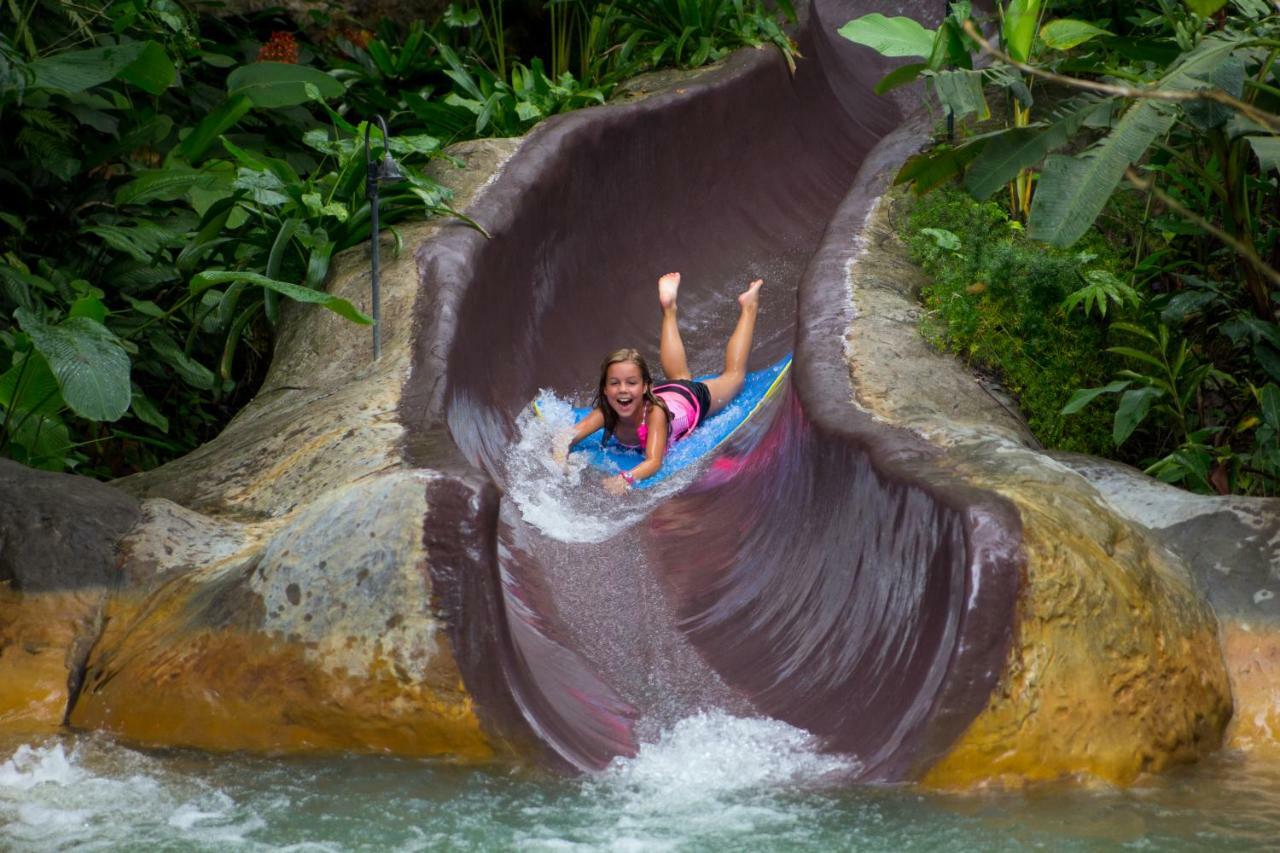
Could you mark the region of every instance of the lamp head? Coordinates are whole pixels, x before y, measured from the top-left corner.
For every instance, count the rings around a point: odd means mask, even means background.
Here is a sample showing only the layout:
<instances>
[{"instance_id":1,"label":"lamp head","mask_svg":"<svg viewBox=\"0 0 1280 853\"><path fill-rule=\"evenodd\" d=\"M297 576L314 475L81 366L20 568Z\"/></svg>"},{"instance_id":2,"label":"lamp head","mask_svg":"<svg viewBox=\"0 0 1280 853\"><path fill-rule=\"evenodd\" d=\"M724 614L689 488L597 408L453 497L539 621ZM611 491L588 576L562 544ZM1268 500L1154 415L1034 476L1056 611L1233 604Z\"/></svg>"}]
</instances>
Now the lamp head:
<instances>
[{"instance_id":1,"label":"lamp head","mask_svg":"<svg viewBox=\"0 0 1280 853\"><path fill-rule=\"evenodd\" d=\"M407 176L392 157L388 149L377 166L374 177L378 183L392 183L407 180Z\"/></svg>"}]
</instances>

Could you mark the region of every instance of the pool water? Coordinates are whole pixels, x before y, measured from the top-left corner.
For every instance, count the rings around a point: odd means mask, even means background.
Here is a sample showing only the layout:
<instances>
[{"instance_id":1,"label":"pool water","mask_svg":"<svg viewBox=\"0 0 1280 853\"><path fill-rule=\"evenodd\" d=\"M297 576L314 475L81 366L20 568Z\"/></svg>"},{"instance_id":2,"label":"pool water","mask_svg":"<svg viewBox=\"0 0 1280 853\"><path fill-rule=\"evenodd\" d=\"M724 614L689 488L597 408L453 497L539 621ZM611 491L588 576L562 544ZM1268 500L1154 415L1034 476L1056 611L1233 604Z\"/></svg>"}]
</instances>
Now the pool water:
<instances>
[{"instance_id":1,"label":"pool water","mask_svg":"<svg viewBox=\"0 0 1280 853\"><path fill-rule=\"evenodd\" d=\"M643 747L636 759L620 760L599 775L567 779L531 769L480 768L380 757L275 758L132 749L101 735L68 735L0 744L0 850L484 850L579 851L848 850L1223 850L1276 849L1280 844L1280 769L1230 752L1127 789L1061 783L1016 792L930 793L909 786L841 788L830 783L846 767L839 758L817 753L806 734L776 721L735 718L716 711L686 718Z\"/></svg>"}]
</instances>

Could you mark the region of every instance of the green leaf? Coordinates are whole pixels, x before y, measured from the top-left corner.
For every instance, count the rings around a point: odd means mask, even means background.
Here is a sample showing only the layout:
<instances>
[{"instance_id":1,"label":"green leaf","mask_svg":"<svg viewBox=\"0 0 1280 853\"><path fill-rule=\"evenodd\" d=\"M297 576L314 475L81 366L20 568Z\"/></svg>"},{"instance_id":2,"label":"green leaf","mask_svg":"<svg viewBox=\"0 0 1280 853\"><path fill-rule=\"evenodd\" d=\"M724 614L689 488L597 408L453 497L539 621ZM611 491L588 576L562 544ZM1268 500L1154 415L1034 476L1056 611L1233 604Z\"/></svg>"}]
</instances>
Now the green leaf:
<instances>
[{"instance_id":1,"label":"green leaf","mask_svg":"<svg viewBox=\"0 0 1280 853\"><path fill-rule=\"evenodd\" d=\"M1159 360L1148 353L1129 347L1118 346L1114 347L1109 347L1107 351L1149 364L1163 372L1164 368L1164 364Z\"/></svg>"},{"instance_id":2,"label":"green leaf","mask_svg":"<svg viewBox=\"0 0 1280 853\"><path fill-rule=\"evenodd\" d=\"M1029 236L1060 246L1069 246L1090 227L1104 206L1129 165L1137 161L1156 138L1168 132L1178 115L1177 109L1166 104L1143 99L1126 111L1109 135L1091 149L1076 157L1052 156L1046 160L1035 196L1029 224ZM1203 88L1203 79L1220 67L1240 44L1239 37L1226 33L1214 33L1203 38L1195 48L1183 54L1161 80L1157 88L1163 90L1181 90Z\"/></svg>"},{"instance_id":3,"label":"green leaf","mask_svg":"<svg viewBox=\"0 0 1280 853\"><path fill-rule=\"evenodd\" d=\"M1212 290L1187 290L1178 293L1171 298L1161 313L1160 317L1162 321L1168 324L1182 323L1190 316L1199 312L1221 298L1220 294Z\"/></svg>"},{"instance_id":4,"label":"green leaf","mask_svg":"<svg viewBox=\"0 0 1280 853\"><path fill-rule=\"evenodd\" d=\"M152 401L143 394L141 390L135 384L131 404L131 411L140 421L154 427L164 433L168 433L169 421L159 410Z\"/></svg>"},{"instance_id":5,"label":"green leaf","mask_svg":"<svg viewBox=\"0 0 1280 853\"><path fill-rule=\"evenodd\" d=\"M114 200L117 205L136 204L151 201L173 201L181 198L194 188L212 190L229 183L222 175L176 166L162 169L136 171L134 179L118 189Z\"/></svg>"},{"instance_id":6,"label":"green leaf","mask_svg":"<svg viewBox=\"0 0 1280 853\"><path fill-rule=\"evenodd\" d=\"M253 102L247 95L241 94L231 96L211 112L207 114L175 149L177 154L189 162L195 163L221 135L239 122L242 117L252 108Z\"/></svg>"},{"instance_id":7,"label":"green leaf","mask_svg":"<svg viewBox=\"0 0 1280 853\"><path fill-rule=\"evenodd\" d=\"M1126 391L1122 395L1115 416L1113 427L1113 441L1117 447L1121 446L1146 417L1153 402L1166 394L1162 390L1152 387L1145 387Z\"/></svg>"},{"instance_id":8,"label":"green leaf","mask_svg":"<svg viewBox=\"0 0 1280 853\"><path fill-rule=\"evenodd\" d=\"M194 295L219 284L243 280L267 289L299 302L318 304L354 322L367 325L372 323L372 319L362 313L347 300L316 290L268 278L260 274L244 271L211 270L198 274L191 279L190 290Z\"/></svg>"},{"instance_id":9,"label":"green leaf","mask_svg":"<svg viewBox=\"0 0 1280 853\"><path fill-rule=\"evenodd\" d=\"M960 237L948 230L939 228L922 228L920 233L930 237L939 248L950 251L958 251L961 245Z\"/></svg>"},{"instance_id":10,"label":"green leaf","mask_svg":"<svg viewBox=\"0 0 1280 853\"><path fill-rule=\"evenodd\" d=\"M92 296L85 296L76 300L69 309L68 316L73 317L87 317L99 323L103 323L108 312L106 306L99 298Z\"/></svg>"},{"instance_id":11,"label":"green leaf","mask_svg":"<svg viewBox=\"0 0 1280 853\"><path fill-rule=\"evenodd\" d=\"M1062 51L1069 50L1098 36L1111 36L1110 32L1089 22L1072 19L1058 19L1045 24L1040 31L1040 37L1045 44L1052 49Z\"/></svg>"},{"instance_id":12,"label":"green leaf","mask_svg":"<svg viewBox=\"0 0 1280 853\"><path fill-rule=\"evenodd\" d=\"M120 77L136 63L142 62L136 77L148 85L154 85L163 75L157 73L157 63L167 63L170 82L173 75L173 68L162 48L153 41L141 41L112 46L62 52L32 62L27 67L33 78L29 88L53 89L71 93L81 92Z\"/></svg>"},{"instance_id":13,"label":"green leaf","mask_svg":"<svg viewBox=\"0 0 1280 853\"><path fill-rule=\"evenodd\" d=\"M928 67L926 63L911 63L896 68L880 80L874 88L875 94L882 95L889 91L912 82L918 78L921 72Z\"/></svg>"},{"instance_id":14,"label":"green leaf","mask_svg":"<svg viewBox=\"0 0 1280 853\"><path fill-rule=\"evenodd\" d=\"M212 371L190 357L165 334L156 332L150 339L152 349L189 385L200 390L211 391L215 385L215 377Z\"/></svg>"},{"instance_id":15,"label":"green leaf","mask_svg":"<svg viewBox=\"0 0 1280 853\"><path fill-rule=\"evenodd\" d=\"M65 406L56 378L42 354L33 350L7 371L0 375L0 407L15 412L30 412L41 415L54 415Z\"/></svg>"},{"instance_id":16,"label":"green leaf","mask_svg":"<svg viewBox=\"0 0 1280 853\"><path fill-rule=\"evenodd\" d=\"M1060 414L1065 416L1073 414L1079 411L1099 396L1103 394L1116 393L1125 389L1132 383L1128 381L1115 381L1105 386L1076 390L1061 411Z\"/></svg>"},{"instance_id":17,"label":"green leaf","mask_svg":"<svg viewBox=\"0 0 1280 853\"><path fill-rule=\"evenodd\" d=\"M1259 399L1263 420L1275 430L1280 431L1280 387L1273 383L1269 383L1259 391Z\"/></svg>"},{"instance_id":18,"label":"green leaf","mask_svg":"<svg viewBox=\"0 0 1280 853\"><path fill-rule=\"evenodd\" d=\"M267 108L285 107L305 103L311 99L306 89L306 84L311 84L325 98L338 98L346 91L341 82L320 70L306 66L287 63L269 62L258 62L239 67L228 75L227 88L230 96L243 95L248 97L255 106Z\"/></svg>"},{"instance_id":19,"label":"green leaf","mask_svg":"<svg viewBox=\"0 0 1280 853\"><path fill-rule=\"evenodd\" d=\"M1197 88L1211 87L1219 89L1238 99L1243 93L1244 80L1247 75L1244 60L1238 56L1232 55L1224 58L1213 68L1204 73L1196 74ZM1187 116L1198 129L1204 130L1221 127L1231 121L1237 114L1235 110L1224 104L1206 100L1200 100L1186 103L1183 108Z\"/></svg>"},{"instance_id":20,"label":"green leaf","mask_svg":"<svg viewBox=\"0 0 1280 853\"><path fill-rule=\"evenodd\" d=\"M1260 342L1253 346L1254 358L1273 380L1280 382L1280 352Z\"/></svg>"},{"instance_id":21,"label":"green leaf","mask_svg":"<svg viewBox=\"0 0 1280 853\"><path fill-rule=\"evenodd\" d=\"M939 71L949 67L972 69L972 61L967 48L967 39L953 15L944 20L937 31L931 52L925 61L930 71ZM957 11L954 5L953 13Z\"/></svg>"},{"instance_id":22,"label":"green leaf","mask_svg":"<svg viewBox=\"0 0 1280 853\"><path fill-rule=\"evenodd\" d=\"M1153 141L1173 127L1177 111L1164 104L1151 101L1141 101L1126 111L1111 133L1092 149L1077 157L1051 155L1045 160L1029 219L1029 236L1062 247L1069 246L1087 231L1103 208L1128 167L1140 158Z\"/></svg>"},{"instance_id":23,"label":"green leaf","mask_svg":"<svg viewBox=\"0 0 1280 853\"><path fill-rule=\"evenodd\" d=\"M100 323L86 317L72 317L55 326L45 325L23 308L14 313L36 348L45 358L58 381L64 399L69 407L80 416L94 421L115 421L129 408L131 394L130 379L130 359L117 337Z\"/></svg>"},{"instance_id":24,"label":"green leaf","mask_svg":"<svg viewBox=\"0 0 1280 853\"><path fill-rule=\"evenodd\" d=\"M235 189L248 190L254 202L262 206L273 207L283 205L289 201L289 197L284 193L285 187L282 181L273 173L269 171L257 171L242 167L238 169L237 176L232 185Z\"/></svg>"},{"instance_id":25,"label":"green leaf","mask_svg":"<svg viewBox=\"0 0 1280 853\"><path fill-rule=\"evenodd\" d=\"M155 42L147 41L144 45L137 58L120 72L119 78L155 96L161 95L174 81L176 74L175 67L162 46Z\"/></svg>"},{"instance_id":26,"label":"green leaf","mask_svg":"<svg viewBox=\"0 0 1280 853\"><path fill-rule=\"evenodd\" d=\"M25 464L42 470L61 471L66 467L65 458L71 447L68 429L63 421L54 414L33 414L17 421L12 436L12 445L16 445L25 451L25 457L20 460Z\"/></svg>"},{"instance_id":27,"label":"green leaf","mask_svg":"<svg viewBox=\"0 0 1280 853\"><path fill-rule=\"evenodd\" d=\"M1246 138L1258 160L1263 171L1275 171L1280 172L1280 136L1251 136Z\"/></svg>"},{"instance_id":28,"label":"green leaf","mask_svg":"<svg viewBox=\"0 0 1280 853\"><path fill-rule=\"evenodd\" d=\"M1002 28L1002 40L1006 50L1013 59L1020 62L1026 62L1030 56L1041 8L1041 0L1011 0L1004 9Z\"/></svg>"},{"instance_id":29,"label":"green leaf","mask_svg":"<svg viewBox=\"0 0 1280 853\"><path fill-rule=\"evenodd\" d=\"M965 188L977 199L984 200L1016 177L1021 170L1038 164L1048 153L1051 137L1040 129L1026 128L1013 128L989 140L965 173Z\"/></svg>"},{"instance_id":30,"label":"green leaf","mask_svg":"<svg viewBox=\"0 0 1280 853\"><path fill-rule=\"evenodd\" d=\"M329 239L324 229L316 229L312 235L311 251L308 259L305 284L309 289L317 289L321 288L327 276L335 243Z\"/></svg>"},{"instance_id":31,"label":"green leaf","mask_svg":"<svg viewBox=\"0 0 1280 853\"><path fill-rule=\"evenodd\" d=\"M932 78L936 94L943 105L958 120L974 113L978 114L979 119L984 120L990 118L990 111L984 96L982 72L969 70L937 71Z\"/></svg>"},{"instance_id":32,"label":"green leaf","mask_svg":"<svg viewBox=\"0 0 1280 853\"><path fill-rule=\"evenodd\" d=\"M1208 18L1215 14L1226 5L1227 0L1186 0L1186 5L1197 14L1204 18Z\"/></svg>"},{"instance_id":33,"label":"green leaf","mask_svg":"<svg viewBox=\"0 0 1280 853\"><path fill-rule=\"evenodd\" d=\"M923 194L959 174L967 163L974 159L982 149L982 143L958 146L954 148L942 146L910 157L899 171L894 180L895 185L913 182L916 194Z\"/></svg>"},{"instance_id":34,"label":"green leaf","mask_svg":"<svg viewBox=\"0 0 1280 853\"><path fill-rule=\"evenodd\" d=\"M905 17L887 17L879 13L873 13L850 21L838 29L838 34L851 41L867 46L888 57L913 57L928 58L932 51L935 32L927 29L913 19Z\"/></svg>"}]
</instances>

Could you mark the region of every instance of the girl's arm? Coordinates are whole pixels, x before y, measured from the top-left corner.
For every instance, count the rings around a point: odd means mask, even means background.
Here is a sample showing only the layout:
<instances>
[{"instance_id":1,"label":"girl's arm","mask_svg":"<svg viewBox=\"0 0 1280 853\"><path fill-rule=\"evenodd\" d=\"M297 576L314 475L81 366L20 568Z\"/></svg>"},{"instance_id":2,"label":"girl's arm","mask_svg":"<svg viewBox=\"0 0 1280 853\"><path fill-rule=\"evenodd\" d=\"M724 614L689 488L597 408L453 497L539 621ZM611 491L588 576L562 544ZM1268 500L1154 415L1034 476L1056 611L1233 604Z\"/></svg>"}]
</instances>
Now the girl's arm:
<instances>
[{"instance_id":1,"label":"girl's arm","mask_svg":"<svg viewBox=\"0 0 1280 853\"><path fill-rule=\"evenodd\" d=\"M603 428L604 424L604 418L602 412L597 407L575 426L569 445L570 448L595 432Z\"/></svg>"},{"instance_id":2,"label":"girl's arm","mask_svg":"<svg viewBox=\"0 0 1280 853\"><path fill-rule=\"evenodd\" d=\"M557 436L552 448L552 454L556 461L562 465L566 463L569 450L575 445L604 426L603 416L599 409L595 409L570 430L565 431Z\"/></svg>"},{"instance_id":3,"label":"girl's arm","mask_svg":"<svg viewBox=\"0 0 1280 853\"><path fill-rule=\"evenodd\" d=\"M635 482L648 478L660 470L664 460L669 429L668 419L665 411L660 406L651 406L647 418L647 436L645 450L645 460L626 473L605 479L605 485L607 490L616 494L620 493Z\"/></svg>"}]
</instances>

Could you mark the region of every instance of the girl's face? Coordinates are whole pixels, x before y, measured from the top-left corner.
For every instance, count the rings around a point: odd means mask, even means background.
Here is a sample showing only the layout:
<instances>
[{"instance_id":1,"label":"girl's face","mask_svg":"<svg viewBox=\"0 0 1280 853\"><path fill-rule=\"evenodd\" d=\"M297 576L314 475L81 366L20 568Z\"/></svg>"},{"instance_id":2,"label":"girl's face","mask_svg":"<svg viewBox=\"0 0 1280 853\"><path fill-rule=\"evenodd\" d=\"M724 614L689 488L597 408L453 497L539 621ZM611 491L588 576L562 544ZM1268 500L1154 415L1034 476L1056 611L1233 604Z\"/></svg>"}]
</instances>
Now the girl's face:
<instances>
[{"instance_id":1,"label":"girl's face","mask_svg":"<svg viewBox=\"0 0 1280 853\"><path fill-rule=\"evenodd\" d=\"M630 362L620 362L610 365L607 370L604 386L604 395L606 400L621 419L630 419L640 412L643 405L644 394L647 390L639 366Z\"/></svg>"}]
</instances>

